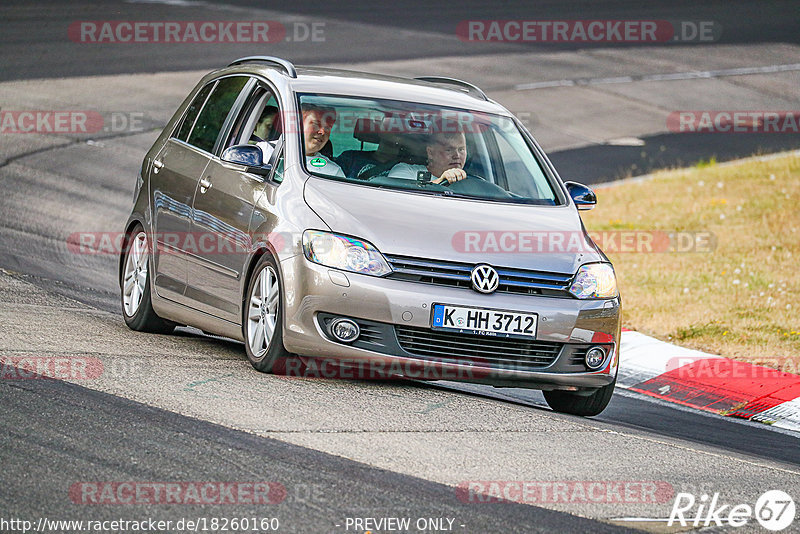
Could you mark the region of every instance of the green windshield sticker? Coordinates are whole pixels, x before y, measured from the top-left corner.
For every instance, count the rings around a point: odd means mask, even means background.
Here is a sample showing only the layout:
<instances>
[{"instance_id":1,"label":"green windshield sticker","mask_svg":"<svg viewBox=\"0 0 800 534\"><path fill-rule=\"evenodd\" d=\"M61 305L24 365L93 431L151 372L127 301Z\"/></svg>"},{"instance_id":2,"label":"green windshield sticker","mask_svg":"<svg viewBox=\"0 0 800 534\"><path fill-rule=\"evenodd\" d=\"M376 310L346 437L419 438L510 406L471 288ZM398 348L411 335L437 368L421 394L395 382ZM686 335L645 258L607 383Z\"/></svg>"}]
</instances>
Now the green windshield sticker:
<instances>
[{"instance_id":1,"label":"green windshield sticker","mask_svg":"<svg viewBox=\"0 0 800 534\"><path fill-rule=\"evenodd\" d=\"M320 157L317 157L310 160L310 164L315 167L322 167L326 166L327 163L325 159Z\"/></svg>"}]
</instances>

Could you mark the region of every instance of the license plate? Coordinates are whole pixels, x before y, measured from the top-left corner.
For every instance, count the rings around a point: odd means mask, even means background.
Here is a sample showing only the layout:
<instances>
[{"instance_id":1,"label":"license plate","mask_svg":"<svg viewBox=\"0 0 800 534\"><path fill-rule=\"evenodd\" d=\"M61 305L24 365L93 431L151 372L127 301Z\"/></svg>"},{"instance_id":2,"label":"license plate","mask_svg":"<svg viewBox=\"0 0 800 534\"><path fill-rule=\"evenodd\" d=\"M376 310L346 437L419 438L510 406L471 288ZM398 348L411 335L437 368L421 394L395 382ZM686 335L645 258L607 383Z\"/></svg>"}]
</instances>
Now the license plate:
<instances>
[{"instance_id":1,"label":"license plate","mask_svg":"<svg viewBox=\"0 0 800 534\"><path fill-rule=\"evenodd\" d=\"M523 313L501 310L433 304L432 328L453 330L465 333L470 333L486 335L535 337L538 319L538 315L531 313Z\"/></svg>"}]
</instances>

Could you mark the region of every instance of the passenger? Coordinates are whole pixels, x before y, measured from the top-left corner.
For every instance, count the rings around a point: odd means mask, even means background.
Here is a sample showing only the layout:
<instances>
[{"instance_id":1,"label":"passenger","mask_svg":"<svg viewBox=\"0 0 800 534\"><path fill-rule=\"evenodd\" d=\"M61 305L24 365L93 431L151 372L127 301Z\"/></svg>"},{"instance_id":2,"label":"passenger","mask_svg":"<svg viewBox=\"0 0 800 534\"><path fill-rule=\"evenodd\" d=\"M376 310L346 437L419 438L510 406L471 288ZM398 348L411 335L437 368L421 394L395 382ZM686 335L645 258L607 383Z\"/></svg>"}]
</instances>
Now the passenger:
<instances>
[{"instance_id":1,"label":"passenger","mask_svg":"<svg viewBox=\"0 0 800 534\"><path fill-rule=\"evenodd\" d=\"M257 142L272 140L270 138L278 112L278 108L274 106L267 106L262 113L252 135L257 138Z\"/></svg>"},{"instance_id":2,"label":"passenger","mask_svg":"<svg viewBox=\"0 0 800 534\"><path fill-rule=\"evenodd\" d=\"M278 108L274 106L267 106L262 113L259 119L255 129L251 137L251 142L255 141L256 146L261 147L264 164L269 162L278 141L270 139L276 137L275 128L275 123L278 112Z\"/></svg>"},{"instance_id":3,"label":"passenger","mask_svg":"<svg viewBox=\"0 0 800 534\"><path fill-rule=\"evenodd\" d=\"M332 128L336 120L336 109L313 105L303 104L301 109L303 124L303 135L307 167L311 172L344 178L345 175L340 166L319 151L328 143Z\"/></svg>"},{"instance_id":4,"label":"passenger","mask_svg":"<svg viewBox=\"0 0 800 534\"><path fill-rule=\"evenodd\" d=\"M426 147L427 157L427 165L416 165L404 163L400 163L391 168L388 176L394 178L400 178L418 180L418 172L429 172L431 177L430 182L435 184L448 185L466 178L468 174L463 170L467 156L466 140L463 132L454 132L450 133L437 133L432 135Z\"/></svg>"}]
</instances>

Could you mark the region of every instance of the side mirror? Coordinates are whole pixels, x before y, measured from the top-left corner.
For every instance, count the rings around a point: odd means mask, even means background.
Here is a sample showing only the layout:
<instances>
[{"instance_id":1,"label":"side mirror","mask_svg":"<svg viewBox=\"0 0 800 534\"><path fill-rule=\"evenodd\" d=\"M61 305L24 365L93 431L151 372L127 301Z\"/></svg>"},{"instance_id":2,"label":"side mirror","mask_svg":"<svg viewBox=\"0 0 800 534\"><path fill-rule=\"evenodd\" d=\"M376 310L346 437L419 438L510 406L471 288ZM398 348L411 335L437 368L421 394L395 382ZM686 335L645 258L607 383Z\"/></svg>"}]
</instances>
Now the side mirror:
<instances>
[{"instance_id":1,"label":"side mirror","mask_svg":"<svg viewBox=\"0 0 800 534\"><path fill-rule=\"evenodd\" d=\"M260 147L253 145L243 144L233 146L226 149L221 156L222 161L245 166L245 172L252 173L261 176L267 176L271 171L271 164L264 164L263 157L263 153Z\"/></svg>"},{"instance_id":2,"label":"side mirror","mask_svg":"<svg viewBox=\"0 0 800 534\"><path fill-rule=\"evenodd\" d=\"M565 185L578 210L590 210L594 208L597 202L596 196L593 190L587 186L576 182L566 181Z\"/></svg>"}]
</instances>

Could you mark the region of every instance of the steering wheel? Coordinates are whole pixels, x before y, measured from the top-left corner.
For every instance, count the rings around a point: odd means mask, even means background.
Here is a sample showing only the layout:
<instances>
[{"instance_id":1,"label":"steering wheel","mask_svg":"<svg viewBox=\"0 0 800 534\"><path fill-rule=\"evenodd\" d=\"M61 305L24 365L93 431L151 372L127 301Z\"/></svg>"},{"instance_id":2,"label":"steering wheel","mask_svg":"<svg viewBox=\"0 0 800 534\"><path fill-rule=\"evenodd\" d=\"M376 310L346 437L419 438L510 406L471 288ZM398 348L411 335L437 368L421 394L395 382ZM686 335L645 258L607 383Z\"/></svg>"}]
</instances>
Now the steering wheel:
<instances>
[{"instance_id":1,"label":"steering wheel","mask_svg":"<svg viewBox=\"0 0 800 534\"><path fill-rule=\"evenodd\" d=\"M486 180L478 175L468 174L466 179L457 181L450 184L446 187L454 192L479 196L488 196L494 198L512 198L512 194L501 187Z\"/></svg>"}]
</instances>

